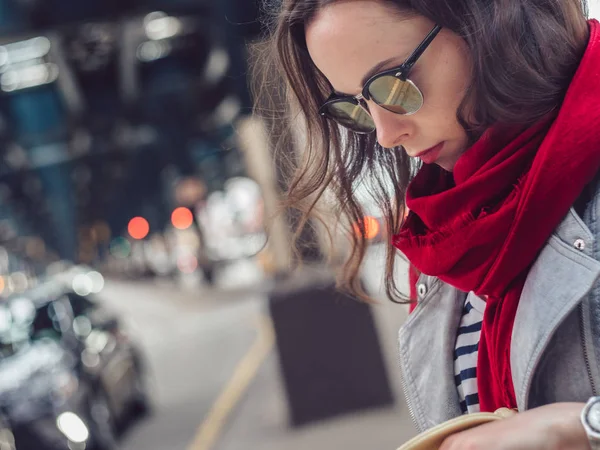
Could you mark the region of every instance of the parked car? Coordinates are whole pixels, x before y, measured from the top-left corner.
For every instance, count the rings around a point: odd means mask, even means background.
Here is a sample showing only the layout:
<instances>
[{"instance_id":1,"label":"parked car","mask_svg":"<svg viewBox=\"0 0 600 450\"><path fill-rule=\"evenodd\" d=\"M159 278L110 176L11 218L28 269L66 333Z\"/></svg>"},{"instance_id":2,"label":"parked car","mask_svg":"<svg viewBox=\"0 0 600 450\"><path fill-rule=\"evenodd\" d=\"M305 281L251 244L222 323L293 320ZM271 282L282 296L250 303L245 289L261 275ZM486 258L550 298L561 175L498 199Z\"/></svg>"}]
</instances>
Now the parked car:
<instances>
[{"instance_id":1,"label":"parked car","mask_svg":"<svg viewBox=\"0 0 600 450\"><path fill-rule=\"evenodd\" d=\"M73 320L72 328L78 340L84 344L81 360L84 374L88 377L106 393L111 415L116 427L122 427L131 415L142 415L148 413L151 406L146 387L146 366L141 351L129 335L123 328L120 320L110 311L102 307L90 298L68 291L65 295L71 308Z\"/></svg>"},{"instance_id":2,"label":"parked car","mask_svg":"<svg viewBox=\"0 0 600 450\"><path fill-rule=\"evenodd\" d=\"M0 405L5 414L14 434L17 450L62 450L87 449L108 450L116 447L116 432L132 412L147 410L148 404L144 381L144 369L139 351L119 326L118 320L91 299L80 296L58 283L47 283L24 294L10 298L0 306Z\"/></svg>"}]
</instances>

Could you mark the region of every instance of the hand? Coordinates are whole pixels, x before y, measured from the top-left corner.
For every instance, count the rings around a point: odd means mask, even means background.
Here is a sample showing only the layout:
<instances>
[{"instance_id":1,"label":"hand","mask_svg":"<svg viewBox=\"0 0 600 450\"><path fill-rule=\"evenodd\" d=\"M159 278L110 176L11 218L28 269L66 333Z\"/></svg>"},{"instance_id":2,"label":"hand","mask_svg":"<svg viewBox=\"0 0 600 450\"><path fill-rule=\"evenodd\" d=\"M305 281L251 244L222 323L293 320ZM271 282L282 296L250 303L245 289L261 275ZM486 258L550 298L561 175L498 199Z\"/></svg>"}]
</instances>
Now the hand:
<instances>
[{"instance_id":1,"label":"hand","mask_svg":"<svg viewBox=\"0 0 600 450\"><path fill-rule=\"evenodd\" d=\"M520 413L510 418L498 421L456 434L446 439L439 450L476 450L480 449L491 450L590 450L589 442L580 419L581 413L585 405L581 403L556 403Z\"/></svg>"}]
</instances>

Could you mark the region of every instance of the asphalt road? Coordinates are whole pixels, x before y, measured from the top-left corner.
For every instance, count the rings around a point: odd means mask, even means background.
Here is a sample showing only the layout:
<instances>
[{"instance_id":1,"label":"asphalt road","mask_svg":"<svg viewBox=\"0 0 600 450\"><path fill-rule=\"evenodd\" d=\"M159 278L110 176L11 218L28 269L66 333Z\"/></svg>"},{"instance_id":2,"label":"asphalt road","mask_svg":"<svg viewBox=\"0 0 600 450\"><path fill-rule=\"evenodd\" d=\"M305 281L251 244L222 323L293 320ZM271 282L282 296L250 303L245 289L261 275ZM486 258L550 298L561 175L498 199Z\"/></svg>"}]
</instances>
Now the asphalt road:
<instances>
[{"instance_id":1,"label":"asphalt road","mask_svg":"<svg viewBox=\"0 0 600 450\"><path fill-rule=\"evenodd\" d=\"M396 329L405 317L405 310L385 302L374 309L398 404L395 408L343 417L293 431L287 425L285 397L279 376L277 359L271 343L262 343L262 356L252 357L268 329L265 325L266 298L264 287L254 282L248 266L241 265L230 270L222 279L223 290L210 290L200 286L181 287L171 282L108 280L100 299L124 317L145 351L151 374L150 383L155 407L152 415L131 427L123 436L121 450L272 450L320 449L343 448L347 450L372 449L393 449L414 433L410 420L401 400L399 375L395 366ZM367 283L374 292L380 289L378 257L374 256L366 271ZM222 410L215 415L215 403Z\"/></svg>"}]
</instances>

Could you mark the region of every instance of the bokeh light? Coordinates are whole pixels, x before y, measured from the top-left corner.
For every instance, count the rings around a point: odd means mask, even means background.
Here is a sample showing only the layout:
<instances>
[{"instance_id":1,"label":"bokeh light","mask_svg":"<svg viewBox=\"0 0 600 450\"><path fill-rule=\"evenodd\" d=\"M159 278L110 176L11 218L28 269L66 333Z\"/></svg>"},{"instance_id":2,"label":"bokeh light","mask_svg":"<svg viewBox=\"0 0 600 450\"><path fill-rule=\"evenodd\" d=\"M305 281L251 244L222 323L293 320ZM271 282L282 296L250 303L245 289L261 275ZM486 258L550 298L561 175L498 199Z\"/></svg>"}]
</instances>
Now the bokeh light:
<instances>
[{"instance_id":1,"label":"bokeh light","mask_svg":"<svg viewBox=\"0 0 600 450\"><path fill-rule=\"evenodd\" d=\"M111 231L109 226L105 221L100 221L95 223L92 229L96 242L108 242L111 237Z\"/></svg>"},{"instance_id":2,"label":"bokeh light","mask_svg":"<svg viewBox=\"0 0 600 450\"><path fill-rule=\"evenodd\" d=\"M116 258L121 259L125 259L129 257L131 253L131 246L130 242L126 239L122 237L118 237L113 240L110 245L110 253Z\"/></svg>"},{"instance_id":3,"label":"bokeh light","mask_svg":"<svg viewBox=\"0 0 600 450\"><path fill-rule=\"evenodd\" d=\"M41 238L37 237L29 237L26 241L25 248L25 252L27 256L33 259L41 260L45 256L46 252L46 247L44 242Z\"/></svg>"},{"instance_id":4,"label":"bokeh light","mask_svg":"<svg viewBox=\"0 0 600 450\"><path fill-rule=\"evenodd\" d=\"M12 292L19 293L24 293L27 289L29 284L28 279L26 274L22 272L16 272L8 276L8 281L7 283L9 288Z\"/></svg>"},{"instance_id":5,"label":"bokeh light","mask_svg":"<svg viewBox=\"0 0 600 450\"><path fill-rule=\"evenodd\" d=\"M93 287L93 282L87 274L80 274L75 276L72 283L72 286L75 293L82 296L86 296L92 293Z\"/></svg>"},{"instance_id":6,"label":"bokeh light","mask_svg":"<svg viewBox=\"0 0 600 450\"><path fill-rule=\"evenodd\" d=\"M92 284L92 288L91 293L96 293L94 294L100 293L103 289L105 285L105 281L103 275L97 271L93 271L87 274L87 275L90 280L91 280Z\"/></svg>"},{"instance_id":7,"label":"bokeh light","mask_svg":"<svg viewBox=\"0 0 600 450\"><path fill-rule=\"evenodd\" d=\"M192 225L193 221L193 214L189 208L181 207L174 210L171 217L173 226L179 230L183 230L188 229Z\"/></svg>"},{"instance_id":8,"label":"bokeh light","mask_svg":"<svg viewBox=\"0 0 600 450\"><path fill-rule=\"evenodd\" d=\"M198 266L198 260L195 256L191 255L181 255L177 260L177 264L178 268L182 273L187 274L192 274L197 270Z\"/></svg>"},{"instance_id":9,"label":"bokeh light","mask_svg":"<svg viewBox=\"0 0 600 450\"><path fill-rule=\"evenodd\" d=\"M364 232L364 236L367 240L371 240L377 237L380 231L380 224L378 220L373 217L368 216L363 219ZM362 232L359 225L355 225L354 228L355 233L359 236L361 236Z\"/></svg>"},{"instance_id":10,"label":"bokeh light","mask_svg":"<svg viewBox=\"0 0 600 450\"><path fill-rule=\"evenodd\" d=\"M129 222L128 227L128 231L130 235L133 239L141 240L145 238L149 233L150 229L148 221L142 217L135 217Z\"/></svg>"}]
</instances>

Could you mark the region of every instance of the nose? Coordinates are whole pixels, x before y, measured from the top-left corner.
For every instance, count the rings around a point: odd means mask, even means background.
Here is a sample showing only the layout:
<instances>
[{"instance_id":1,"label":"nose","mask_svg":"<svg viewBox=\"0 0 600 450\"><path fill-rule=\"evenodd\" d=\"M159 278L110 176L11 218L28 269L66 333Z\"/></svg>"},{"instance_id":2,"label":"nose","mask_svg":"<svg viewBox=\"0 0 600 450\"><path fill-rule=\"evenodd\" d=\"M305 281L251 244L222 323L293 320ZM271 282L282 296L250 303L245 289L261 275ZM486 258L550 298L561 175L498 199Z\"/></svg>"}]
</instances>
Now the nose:
<instances>
[{"instance_id":1,"label":"nose","mask_svg":"<svg viewBox=\"0 0 600 450\"><path fill-rule=\"evenodd\" d=\"M405 144L410 137L412 133L411 119L406 116L401 115L390 112L372 102L369 102L369 111L372 117L376 127L377 139L380 145L385 148L393 148Z\"/></svg>"}]
</instances>

